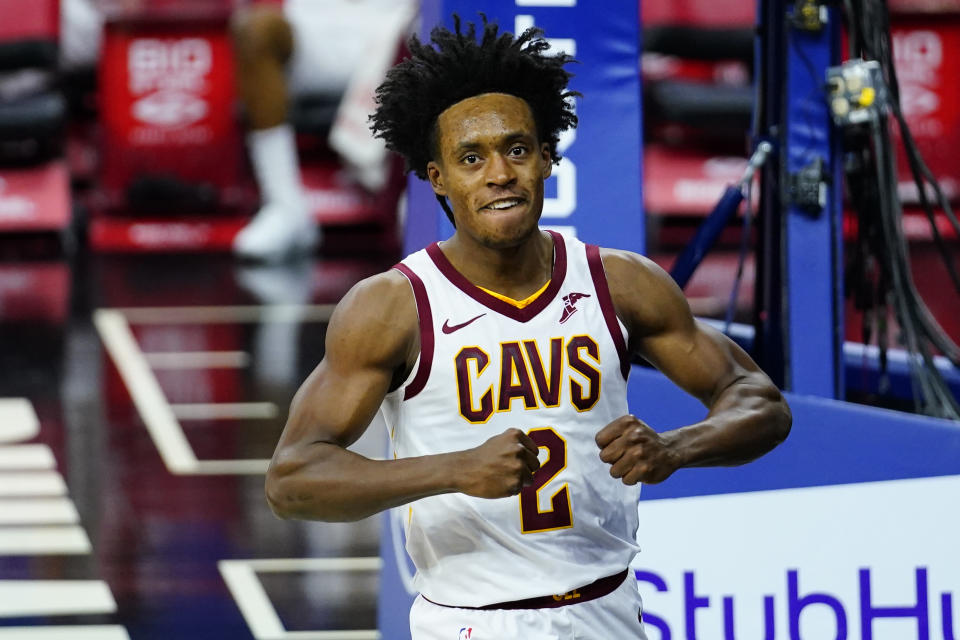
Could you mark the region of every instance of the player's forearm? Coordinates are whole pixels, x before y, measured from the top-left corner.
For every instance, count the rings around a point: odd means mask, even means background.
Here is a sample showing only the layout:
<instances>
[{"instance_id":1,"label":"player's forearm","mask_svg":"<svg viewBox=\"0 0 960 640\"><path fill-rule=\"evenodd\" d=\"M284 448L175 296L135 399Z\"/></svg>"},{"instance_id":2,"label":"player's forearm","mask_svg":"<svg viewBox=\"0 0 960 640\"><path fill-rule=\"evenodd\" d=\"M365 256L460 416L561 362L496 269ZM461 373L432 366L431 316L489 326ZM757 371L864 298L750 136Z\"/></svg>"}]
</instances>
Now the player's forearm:
<instances>
[{"instance_id":1,"label":"player's forearm","mask_svg":"<svg viewBox=\"0 0 960 640\"><path fill-rule=\"evenodd\" d=\"M425 497L455 491L452 469L456 467L455 454L449 454L394 460L372 460L332 444L315 442L304 451L278 451L267 473L266 487L267 501L278 517L330 521L356 521L387 509Z\"/></svg>"},{"instance_id":2,"label":"player's forearm","mask_svg":"<svg viewBox=\"0 0 960 640\"><path fill-rule=\"evenodd\" d=\"M788 436L792 422L792 414L783 397L775 387L765 381L747 377L732 384L719 395L707 417L702 422L662 434L677 457L681 467L724 466L739 465L755 459L770 451Z\"/></svg>"}]
</instances>

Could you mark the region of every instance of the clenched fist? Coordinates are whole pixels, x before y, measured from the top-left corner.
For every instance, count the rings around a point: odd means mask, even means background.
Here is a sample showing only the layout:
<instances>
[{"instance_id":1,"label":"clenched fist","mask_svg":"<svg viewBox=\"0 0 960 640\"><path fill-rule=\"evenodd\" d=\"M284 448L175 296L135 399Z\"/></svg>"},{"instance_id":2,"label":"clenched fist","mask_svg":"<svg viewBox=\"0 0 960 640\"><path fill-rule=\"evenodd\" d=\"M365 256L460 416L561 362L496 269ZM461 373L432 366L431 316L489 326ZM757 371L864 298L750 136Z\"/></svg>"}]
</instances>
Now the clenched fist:
<instances>
[{"instance_id":1,"label":"clenched fist","mask_svg":"<svg viewBox=\"0 0 960 640\"><path fill-rule=\"evenodd\" d=\"M528 435L516 428L511 428L500 434L492 437L479 446L463 452L457 459L458 465L456 471L460 492L476 497L487 498L500 498L518 494L523 486L531 483L533 475L540 467L538 459L538 447Z\"/></svg>"},{"instance_id":2,"label":"clenched fist","mask_svg":"<svg viewBox=\"0 0 960 640\"><path fill-rule=\"evenodd\" d=\"M600 459L610 465L610 475L615 478L621 478L625 485L634 485L640 482L651 484L659 483L667 478L678 468L679 464L664 438L645 423L632 415L626 415L615 420L600 430L596 436L596 442L600 450Z\"/></svg>"}]
</instances>

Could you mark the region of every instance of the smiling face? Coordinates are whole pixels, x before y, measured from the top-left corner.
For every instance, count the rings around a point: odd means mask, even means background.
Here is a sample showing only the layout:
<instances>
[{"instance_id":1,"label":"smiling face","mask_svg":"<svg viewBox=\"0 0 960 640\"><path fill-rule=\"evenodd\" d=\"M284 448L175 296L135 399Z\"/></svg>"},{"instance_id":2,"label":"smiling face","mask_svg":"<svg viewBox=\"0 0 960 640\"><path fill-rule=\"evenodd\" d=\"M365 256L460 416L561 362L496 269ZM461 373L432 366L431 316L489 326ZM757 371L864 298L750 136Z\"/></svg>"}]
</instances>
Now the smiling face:
<instances>
[{"instance_id":1,"label":"smiling face","mask_svg":"<svg viewBox=\"0 0 960 640\"><path fill-rule=\"evenodd\" d=\"M427 165L427 173L435 193L448 198L460 238L494 249L517 246L536 232L543 205L544 180L550 176L552 165L548 145L538 141L536 125L529 105L522 99L506 94L490 93L471 97L453 105L441 113L437 120L438 158Z\"/></svg>"}]
</instances>

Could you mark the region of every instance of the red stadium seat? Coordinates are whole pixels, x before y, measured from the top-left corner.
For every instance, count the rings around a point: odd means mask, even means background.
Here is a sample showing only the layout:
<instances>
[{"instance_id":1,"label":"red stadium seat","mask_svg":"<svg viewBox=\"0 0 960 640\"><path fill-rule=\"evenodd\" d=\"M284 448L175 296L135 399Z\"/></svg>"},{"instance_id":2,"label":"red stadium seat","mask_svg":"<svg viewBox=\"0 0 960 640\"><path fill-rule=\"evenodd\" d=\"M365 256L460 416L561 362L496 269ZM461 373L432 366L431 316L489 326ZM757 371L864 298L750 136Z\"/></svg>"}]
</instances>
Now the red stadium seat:
<instances>
[{"instance_id":1,"label":"red stadium seat","mask_svg":"<svg viewBox=\"0 0 960 640\"><path fill-rule=\"evenodd\" d=\"M0 93L0 234L63 230L70 223L69 176L61 155L65 116L65 103L54 82L58 58L59 0L0 0L0 15L6 16L0 23L0 70L7 73L5 90Z\"/></svg>"},{"instance_id":2,"label":"red stadium seat","mask_svg":"<svg viewBox=\"0 0 960 640\"><path fill-rule=\"evenodd\" d=\"M144 213L143 206L192 206L204 209L239 204L232 201L230 188L241 182L242 152L239 127L234 114L234 68L230 43L222 23L192 22L188 29L181 23L173 30L156 16L146 21L142 15L133 22L114 19L107 22L99 72L100 112L103 134L101 186L109 196L110 205L119 208L133 203ZM152 200L130 203L127 199L142 189L152 193ZM164 184L169 188L169 202L164 202ZM196 202L190 202L190 194L194 194Z\"/></svg>"},{"instance_id":3,"label":"red stadium seat","mask_svg":"<svg viewBox=\"0 0 960 640\"><path fill-rule=\"evenodd\" d=\"M63 231L71 225L70 179L66 164L61 155L65 116L65 101L56 89L59 28L59 0L0 0L0 71L4 72L6 85L0 93L0 257L0 307L4 312L6 322L61 323L66 319L69 307L70 273L66 262L60 259L68 237Z\"/></svg>"},{"instance_id":4,"label":"red stadium seat","mask_svg":"<svg viewBox=\"0 0 960 640\"><path fill-rule=\"evenodd\" d=\"M59 34L59 0L0 0L0 16L5 16L0 22L0 70L7 70L34 67L52 68L57 62L57 42Z\"/></svg>"},{"instance_id":5,"label":"red stadium seat","mask_svg":"<svg viewBox=\"0 0 960 640\"><path fill-rule=\"evenodd\" d=\"M739 0L673 0L669 2L641 2L640 7L643 26L682 25L709 28L719 28L740 27L753 24L756 10L756 3Z\"/></svg>"},{"instance_id":6,"label":"red stadium seat","mask_svg":"<svg viewBox=\"0 0 960 640\"><path fill-rule=\"evenodd\" d=\"M945 194L954 202L960 202L960 168L956 163L957 151L960 146L960 90L955 81L960 69L960 6L952 12L937 15L919 14L893 16L892 30L894 61L899 83L901 107L916 144L926 163L937 178ZM900 198L907 203L919 203L919 194L911 174L902 142L897 143L897 164ZM899 139L899 128L895 127L894 132Z\"/></svg>"},{"instance_id":7,"label":"red stadium seat","mask_svg":"<svg viewBox=\"0 0 960 640\"><path fill-rule=\"evenodd\" d=\"M245 168L241 131L236 117L234 61L227 25L234 5L233 0L151 0L133 10L108 13L98 74L99 116L102 129L101 158L90 228L91 243L95 248L152 250L226 248L255 205L255 195Z\"/></svg>"},{"instance_id":8,"label":"red stadium seat","mask_svg":"<svg viewBox=\"0 0 960 640\"><path fill-rule=\"evenodd\" d=\"M645 164L644 197L648 214L664 216L702 216L709 212L731 179L730 173L715 169L746 166L745 159L730 158L742 154L753 111L754 97L750 84L756 3L731 0L678 0L674 2L641 2L644 52L642 62L644 89Z\"/></svg>"}]
</instances>

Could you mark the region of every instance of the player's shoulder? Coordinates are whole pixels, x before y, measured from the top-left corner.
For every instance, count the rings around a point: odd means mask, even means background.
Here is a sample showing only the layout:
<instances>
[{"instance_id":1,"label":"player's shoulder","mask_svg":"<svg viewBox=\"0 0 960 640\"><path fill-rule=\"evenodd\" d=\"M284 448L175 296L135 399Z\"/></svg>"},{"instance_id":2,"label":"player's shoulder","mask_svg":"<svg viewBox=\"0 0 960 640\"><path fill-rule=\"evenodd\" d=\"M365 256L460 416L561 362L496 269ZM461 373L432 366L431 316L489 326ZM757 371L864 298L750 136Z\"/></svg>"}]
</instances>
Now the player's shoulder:
<instances>
[{"instance_id":1,"label":"player's shoulder","mask_svg":"<svg viewBox=\"0 0 960 640\"><path fill-rule=\"evenodd\" d=\"M669 287L673 282L672 278L658 265L652 260L640 254L625 250L600 247L600 254L604 269L612 294L615 288L619 289L625 287L632 290L638 287Z\"/></svg>"},{"instance_id":2,"label":"player's shoulder","mask_svg":"<svg viewBox=\"0 0 960 640\"><path fill-rule=\"evenodd\" d=\"M667 319L678 315L689 316L689 307L682 292L668 273L651 259L636 253L619 249L601 248L600 253L612 300L619 316L633 332L645 333L659 330Z\"/></svg>"},{"instance_id":3,"label":"player's shoulder","mask_svg":"<svg viewBox=\"0 0 960 640\"><path fill-rule=\"evenodd\" d=\"M400 320L412 313L414 318L416 317L415 299L408 279L396 269L390 269L361 280L352 287L340 302L337 308L357 316L382 317L386 314Z\"/></svg>"},{"instance_id":4,"label":"player's shoulder","mask_svg":"<svg viewBox=\"0 0 960 640\"><path fill-rule=\"evenodd\" d=\"M413 358L419 346L419 322L415 300L408 281L401 273L393 269L364 279L353 286L338 304L331 318L327 334L327 356L347 353L350 358L395 366L399 366Z\"/></svg>"}]
</instances>

